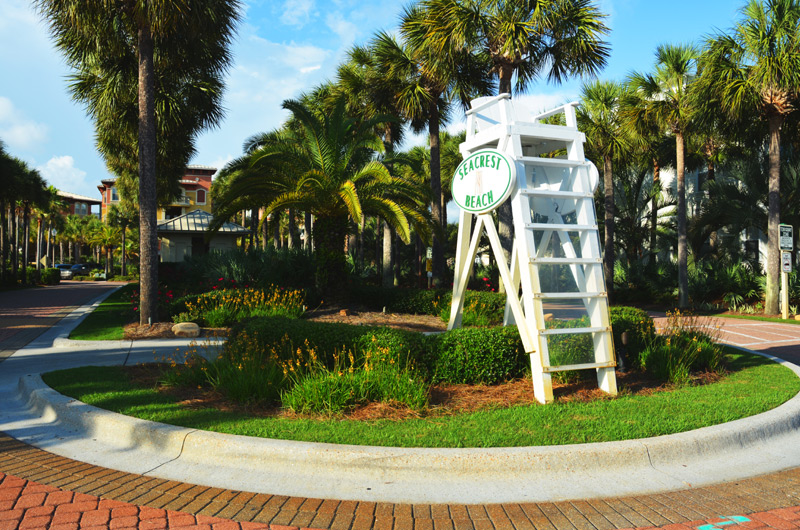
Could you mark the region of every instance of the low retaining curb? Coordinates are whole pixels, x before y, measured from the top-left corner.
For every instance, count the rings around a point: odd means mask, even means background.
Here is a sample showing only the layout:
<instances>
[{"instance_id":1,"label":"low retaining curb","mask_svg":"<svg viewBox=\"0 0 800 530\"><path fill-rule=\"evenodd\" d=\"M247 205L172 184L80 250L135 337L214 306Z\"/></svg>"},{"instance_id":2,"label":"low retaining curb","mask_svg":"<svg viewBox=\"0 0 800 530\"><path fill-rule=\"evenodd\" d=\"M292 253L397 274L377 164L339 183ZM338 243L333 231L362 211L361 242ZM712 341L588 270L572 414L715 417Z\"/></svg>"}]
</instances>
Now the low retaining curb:
<instances>
[{"instance_id":1,"label":"low retaining curb","mask_svg":"<svg viewBox=\"0 0 800 530\"><path fill-rule=\"evenodd\" d=\"M182 428L128 417L93 407L64 396L45 385L37 374L21 378L18 388L19 397L44 420L71 432L60 436L83 436L114 454L140 451L154 457L158 463L148 474L167 479L247 491L309 497L392 502L477 503L543 501L649 493L730 480L800 465L800 451L786 451L786 447L800 447L800 394L769 412L721 425L665 436L627 441L558 446L478 449L425 449L358 446L263 439ZM800 376L798 366L783 362Z\"/></svg>"}]
</instances>

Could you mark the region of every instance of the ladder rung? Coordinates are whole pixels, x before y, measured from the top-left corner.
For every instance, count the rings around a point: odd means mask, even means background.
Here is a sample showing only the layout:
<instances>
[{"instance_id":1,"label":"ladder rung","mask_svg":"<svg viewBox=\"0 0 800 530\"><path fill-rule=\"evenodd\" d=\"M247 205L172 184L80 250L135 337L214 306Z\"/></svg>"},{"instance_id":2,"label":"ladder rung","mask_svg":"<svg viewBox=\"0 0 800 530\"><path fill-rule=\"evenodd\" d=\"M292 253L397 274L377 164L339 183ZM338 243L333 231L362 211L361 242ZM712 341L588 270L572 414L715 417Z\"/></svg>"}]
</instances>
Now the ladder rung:
<instances>
[{"instance_id":1,"label":"ladder rung","mask_svg":"<svg viewBox=\"0 0 800 530\"><path fill-rule=\"evenodd\" d=\"M611 368L616 367L616 363L612 360L607 362L597 363L588 363L568 365L555 366L543 367L543 372L547 373L551 373L572 370L577 370L597 368Z\"/></svg>"},{"instance_id":2,"label":"ladder rung","mask_svg":"<svg viewBox=\"0 0 800 530\"><path fill-rule=\"evenodd\" d=\"M575 191L550 190L545 188L528 188L520 191L520 195L541 197L560 198L593 199L595 195L585 192Z\"/></svg>"},{"instance_id":3,"label":"ladder rung","mask_svg":"<svg viewBox=\"0 0 800 530\"><path fill-rule=\"evenodd\" d=\"M524 163L536 164L541 166L562 167L568 167L568 168L585 166L589 164L585 161L554 158L531 157L525 156L518 158L518 160Z\"/></svg>"},{"instance_id":4,"label":"ladder rung","mask_svg":"<svg viewBox=\"0 0 800 530\"><path fill-rule=\"evenodd\" d=\"M567 231L582 231L597 230L599 226L595 225L562 224L556 223L525 223L525 229L538 230Z\"/></svg>"},{"instance_id":5,"label":"ladder rung","mask_svg":"<svg viewBox=\"0 0 800 530\"><path fill-rule=\"evenodd\" d=\"M529 259L531 264L581 264L594 265L602 263L602 258L582 258L552 257L534 257Z\"/></svg>"},{"instance_id":6,"label":"ladder rung","mask_svg":"<svg viewBox=\"0 0 800 530\"><path fill-rule=\"evenodd\" d=\"M548 292L546 293L533 293L533 298L538 299L570 299L593 298L600 298L608 296L606 292Z\"/></svg>"},{"instance_id":7,"label":"ladder rung","mask_svg":"<svg viewBox=\"0 0 800 530\"><path fill-rule=\"evenodd\" d=\"M611 327L578 327L574 328L552 328L538 331L542 335L577 334L604 332L611 332Z\"/></svg>"}]
</instances>

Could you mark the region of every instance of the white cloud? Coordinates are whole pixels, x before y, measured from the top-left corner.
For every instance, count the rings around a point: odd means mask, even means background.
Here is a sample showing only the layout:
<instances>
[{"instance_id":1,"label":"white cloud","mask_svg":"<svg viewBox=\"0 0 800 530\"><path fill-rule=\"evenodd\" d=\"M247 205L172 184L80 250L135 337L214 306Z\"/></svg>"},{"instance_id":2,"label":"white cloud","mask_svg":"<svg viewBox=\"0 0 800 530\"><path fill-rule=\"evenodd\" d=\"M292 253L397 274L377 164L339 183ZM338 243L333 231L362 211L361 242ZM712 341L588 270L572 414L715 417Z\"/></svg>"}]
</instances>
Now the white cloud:
<instances>
[{"instance_id":1,"label":"white cloud","mask_svg":"<svg viewBox=\"0 0 800 530\"><path fill-rule=\"evenodd\" d=\"M301 28L309 22L316 5L313 0L287 0L284 4L284 11L280 18L281 22L286 25L294 26Z\"/></svg>"},{"instance_id":2,"label":"white cloud","mask_svg":"<svg viewBox=\"0 0 800 530\"><path fill-rule=\"evenodd\" d=\"M323 65L319 64L317 65L301 68L300 71L301 73L306 74L315 71L320 70L322 66Z\"/></svg>"},{"instance_id":3,"label":"white cloud","mask_svg":"<svg viewBox=\"0 0 800 530\"><path fill-rule=\"evenodd\" d=\"M47 139L48 128L44 125L27 118L23 113L16 109L14 105L10 99L0 96L0 137L7 145L10 151L31 149L40 145Z\"/></svg>"},{"instance_id":4,"label":"white cloud","mask_svg":"<svg viewBox=\"0 0 800 530\"><path fill-rule=\"evenodd\" d=\"M63 191L94 197L97 193L95 188L98 182L90 182L87 178L87 173L79 168L75 167L75 162L72 156L65 155L54 157L49 160L42 166L36 167L42 176L48 183Z\"/></svg>"},{"instance_id":5,"label":"white cloud","mask_svg":"<svg viewBox=\"0 0 800 530\"><path fill-rule=\"evenodd\" d=\"M326 20L326 24L339 38L341 42L341 47L345 48L350 46L352 44L359 33L359 29L357 25L343 17L341 13L337 12L332 12L327 15Z\"/></svg>"}]
</instances>

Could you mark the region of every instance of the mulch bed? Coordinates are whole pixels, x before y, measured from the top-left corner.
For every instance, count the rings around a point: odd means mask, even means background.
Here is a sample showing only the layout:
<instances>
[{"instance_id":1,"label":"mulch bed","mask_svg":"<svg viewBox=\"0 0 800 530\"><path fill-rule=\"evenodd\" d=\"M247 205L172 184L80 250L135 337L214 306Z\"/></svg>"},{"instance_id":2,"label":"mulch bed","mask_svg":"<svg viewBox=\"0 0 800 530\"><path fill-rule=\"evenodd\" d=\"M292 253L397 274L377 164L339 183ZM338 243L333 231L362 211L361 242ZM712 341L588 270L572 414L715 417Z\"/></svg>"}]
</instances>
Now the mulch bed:
<instances>
[{"instance_id":1,"label":"mulch bed","mask_svg":"<svg viewBox=\"0 0 800 530\"><path fill-rule=\"evenodd\" d=\"M434 385L431 390L429 407L424 413L425 417L444 416L494 408L505 408L517 405L535 405L531 379L521 379L496 385ZM193 409L212 408L222 411L236 411L259 417L274 417L293 418L314 416L301 416L269 404L258 404L242 405L229 400L216 391L206 389L160 386L159 381L166 365L146 364L123 368L135 384L150 387L157 387L160 391L176 397L182 406ZM420 413L396 403L371 403L356 408L341 416L345 420L375 420L380 419L399 420L420 417ZM563 402L584 402L615 399L597 388L595 380L583 380L567 384L553 383L556 400ZM653 379L639 372L617 373L617 383L623 395L648 395L669 390L674 386ZM697 374L693 384L705 384L713 382L721 377L717 374Z\"/></svg>"}]
</instances>

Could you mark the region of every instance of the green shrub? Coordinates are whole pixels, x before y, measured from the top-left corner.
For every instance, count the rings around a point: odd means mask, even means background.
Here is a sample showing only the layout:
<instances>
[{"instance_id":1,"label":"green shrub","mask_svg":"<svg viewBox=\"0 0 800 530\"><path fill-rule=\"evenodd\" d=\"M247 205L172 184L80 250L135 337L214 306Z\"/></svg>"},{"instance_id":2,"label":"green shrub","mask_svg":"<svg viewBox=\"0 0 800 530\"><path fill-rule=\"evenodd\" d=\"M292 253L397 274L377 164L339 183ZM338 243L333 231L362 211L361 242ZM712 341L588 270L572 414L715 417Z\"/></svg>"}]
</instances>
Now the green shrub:
<instances>
[{"instance_id":1,"label":"green shrub","mask_svg":"<svg viewBox=\"0 0 800 530\"><path fill-rule=\"evenodd\" d=\"M332 370L319 364L302 377L287 391L282 394L281 401L284 407L299 413L314 413L337 414L371 402L402 403L415 411L426 407L429 393L428 385L407 366L403 366L392 359L364 355L361 363L356 365L353 356L348 367L346 355L339 355Z\"/></svg>"},{"instance_id":2,"label":"green shrub","mask_svg":"<svg viewBox=\"0 0 800 530\"><path fill-rule=\"evenodd\" d=\"M425 370L430 352L429 344L430 338L418 333L382 327L362 326L352 326L347 324L319 322L279 317L260 317L238 324L232 328L228 343L236 345L242 341L252 341L250 348L257 351L263 350L269 345L281 342L285 338L295 344L303 344L314 349L320 362L329 368L333 368L335 361L335 353L343 351L354 351L359 357L368 353L372 354L380 350L382 355L397 361L404 360L414 364L418 368Z\"/></svg>"},{"instance_id":3,"label":"green shrub","mask_svg":"<svg viewBox=\"0 0 800 530\"><path fill-rule=\"evenodd\" d=\"M641 368L640 354L651 343L655 335L655 327L652 318L643 310L637 308L624 306L610 307L610 319L614 343L615 352L625 352L625 358L626 368L637 369ZM628 342L627 347L623 347L622 336L626 331L628 335Z\"/></svg>"},{"instance_id":4,"label":"green shrub","mask_svg":"<svg viewBox=\"0 0 800 530\"><path fill-rule=\"evenodd\" d=\"M194 321L202 325L214 327L228 326L246 318L268 316L282 316L298 318L304 311L304 296L301 291L284 289L272 286L266 289L251 288L215 290L197 295L187 295L176 300L170 304L170 311L174 321ZM180 320L175 320L176 315Z\"/></svg>"},{"instance_id":5,"label":"green shrub","mask_svg":"<svg viewBox=\"0 0 800 530\"><path fill-rule=\"evenodd\" d=\"M431 346L435 349L431 359L432 365L433 382L440 382L474 384L480 383L491 384L519 377L526 371L528 358L525 354L516 327L497 327L495 328L462 328L434 336Z\"/></svg>"},{"instance_id":6,"label":"green shrub","mask_svg":"<svg viewBox=\"0 0 800 530\"><path fill-rule=\"evenodd\" d=\"M452 294L452 290L440 289L427 290L423 289L389 288L362 285L355 287L352 292L353 297L370 310L381 311L384 307L390 312L414 314L425 314L438 316L447 322L450 317ZM462 324L466 326L485 326L502 324L506 298L504 294L486 291L474 291L470 290L466 292L462 318Z\"/></svg>"},{"instance_id":7,"label":"green shrub","mask_svg":"<svg viewBox=\"0 0 800 530\"><path fill-rule=\"evenodd\" d=\"M42 284L49 285L56 285L60 283L61 278L60 273L60 269L51 268L41 270L41 276L40 280Z\"/></svg>"},{"instance_id":8,"label":"green shrub","mask_svg":"<svg viewBox=\"0 0 800 530\"><path fill-rule=\"evenodd\" d=\"M687 383L693 372L706 371L718 372L724 369L724 352L718 341L718 328L712 319L676 311L668 314L667 324L660 335L656 335L652 341L641 353L641 364L646 371L661 379L677 384Z\"/></svg>"}]
</instances>

